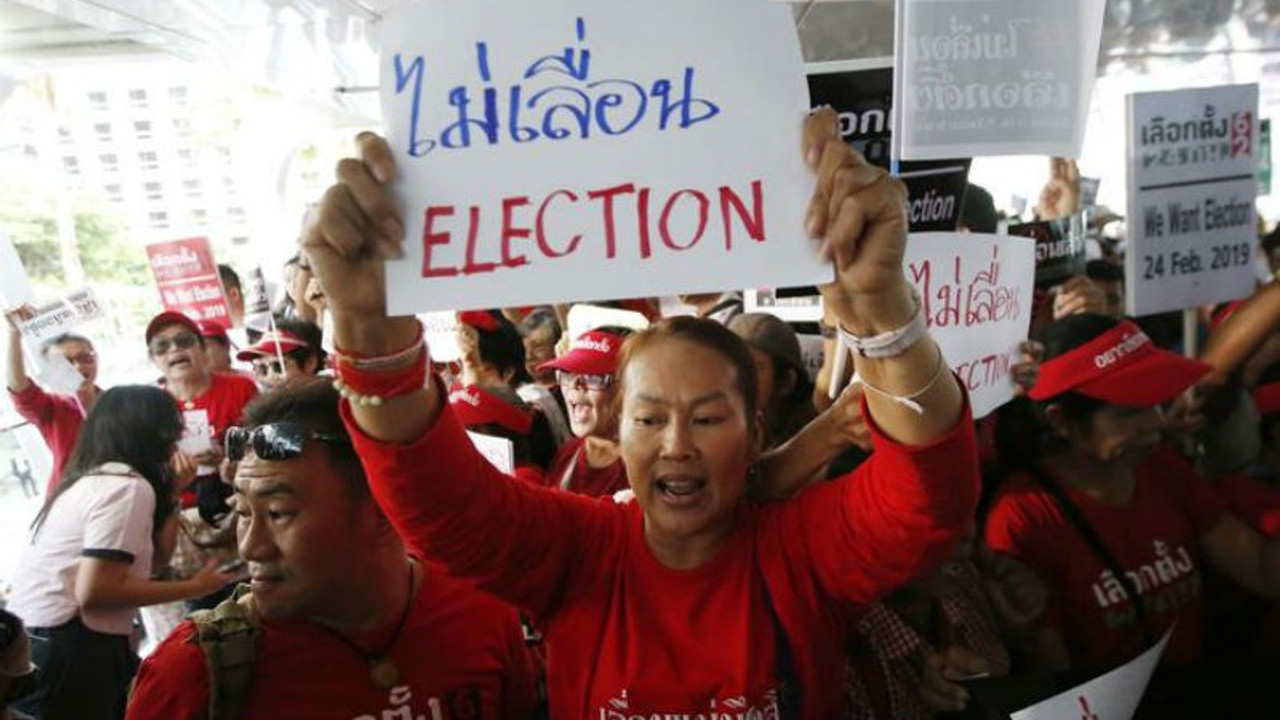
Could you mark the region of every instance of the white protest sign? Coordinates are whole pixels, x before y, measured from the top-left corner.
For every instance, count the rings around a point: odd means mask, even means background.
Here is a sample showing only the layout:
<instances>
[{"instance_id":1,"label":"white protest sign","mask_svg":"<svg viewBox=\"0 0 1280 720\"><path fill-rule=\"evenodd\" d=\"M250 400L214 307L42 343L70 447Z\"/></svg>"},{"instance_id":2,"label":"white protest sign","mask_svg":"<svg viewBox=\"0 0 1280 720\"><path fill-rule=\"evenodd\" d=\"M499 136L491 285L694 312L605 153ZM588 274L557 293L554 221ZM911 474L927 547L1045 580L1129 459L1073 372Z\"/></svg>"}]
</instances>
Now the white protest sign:
<instances>
[{"instance_id":1,"label":"white protest sign","mask_svg":"<svg viewBox=\"0 0 1280 720\"><path fill-rule=\"evenodd\" d=\"M1082 145L1099 48L1105 0L1049 2L1042 0L896 0L895 98L902 98L894 115L894 142L900 159L919 160L996 155L1036 154L1078 157Z\"/></svg>"},{"instance_id":2,"label":"white protest sign","mask_svg":"<svg viewBox=\"0 0 1280 720\"><path fill-rule=\"evenodd\" d=\"M6 232L0 228L0 298L4 304L4 309L10 309L33 302L34 294L29 278L14 245Z\"/></svg>"},{"instance_id":3,"label":"white protest sign","mask_svg":"<svg viewBox=\"0 0 1280 720\"><path fill-rule=\"evenodd\" d=\"M67 359L61 353L52 353L45 355L36 355L34 359L36 370L35 377L44 388L53 392L65 395L74 395L86 380Z\"/></svg>"},{"instance_id":4,"label":"white protest sign","mask_svg":"<svg viewBox=\"0 0 1280 720\"><path fill-rule=\"evenodd\" d=\"M207 411L203 409L183 411L184 432L177 445L179 450L189 455L199 455L213 448L214 431ZM201 465L197 467L197 475L206 475L217 471L216 467Z\"/></svg>"},{"instance_id":5,"label":"white protest sign","mask_svg":"<svg viewBox=\"0 0 1280 720\"><path fill-rule=\"evenodd\" d=\"M38 348L40 343L68 331L84 322L101 317L101 309L91 289L85 288L69 295L62 299L34 309L34 316L21 324L20 329L25 340Z\"/></svg>"},{"instance_id":6,"label":"white protest sign","mask_svg":"<svg viewBox=\"0 0 1280 720\"><path fill-rule=\"evenodd\" d=\"M460 325L455 312L438 311L416 315L423 326L424 336L430 350L432 360L442 362L449 362L461 359L462 354L457 335Z\"/></svg>"},{"instance_id":7,"label":"white protest sign","mask_svg":"<svg viewBox=\"0 0 1280 720\"><path fill-rule=\"evenodd\" d=\"M514 451L513 443L509 439L467 431L468 435L476 448L491 464L505 474L513 475L515 470Z\"/></svg>"},{"instance_id":8,"label":"white protest sign","mask_svg":"<svg viewBox=\"0 0 1280 720\"><path fill-rule=\"evenodd\" d=\"M1253 259L1256 242L1256 166L1258 86L1251 84L1130 95L1128 101L1128 224L1129 248L1126 254L1127 313L1138 316L1237 299L1251 293L1254 287Z\"/></svg>"},{"instance_id":9,"label":"white protest sign","mask_svg":"<svg viewBox=\"0 0 1280 720\"><path fill-rule=\"evenodd\" d=\"M621 327L639 331L648 327L650 321L640 312L577 303L570 308L567 317L567 335L572 341L584 333L602 327Z\"/></svg>"},{"instance_id":10,"label":"white protest sign","mask_svg":"<svg viewBox=\"0 0 1280 720\"><path fill-rule=\"evenodd\" d=\"M808 106L802 58L790 11L784 4L735 0L652 0L630 3L548 0L532 4L505 0L442 0L394 5L383 17L381 71L383 115L398 171L393 190L406 229L405 258L387 265L388 310L394 314L711 291L746 285L815 284L832 278L803 233L803 219L814 181L798 152Z\"/></svg>"},{"instance_id":11,"label":"white protest sign","mask_svg":"<svg viewBox=\"0 0 1280 720\"><path fill-rule=\"evenodd\" d=\"M1011 715L1011 720L1058 720L1065 718L1091 720L1129 720L1137 709L1155 668L1172 634L1171 628L1158 643L1138 657L1126 664L1095 679Z\"/></svg>"},{"instance_id":12,"label":"white protest sign","mask_svg":"<svg viewBox=\"0 0 1280 720\"><path fill-rule=\"evenodd\" d=\"M980 418L1013 398L1014 387L1010 372L1018 345L1027 337L1031 320L1035 275L1035 243L1031 239L1013 236L947 233L920 233L909 236L905 261L907 278L919 292L925 318L948 363L969 391L974 416Z\"/></svg>"}]
</instances>

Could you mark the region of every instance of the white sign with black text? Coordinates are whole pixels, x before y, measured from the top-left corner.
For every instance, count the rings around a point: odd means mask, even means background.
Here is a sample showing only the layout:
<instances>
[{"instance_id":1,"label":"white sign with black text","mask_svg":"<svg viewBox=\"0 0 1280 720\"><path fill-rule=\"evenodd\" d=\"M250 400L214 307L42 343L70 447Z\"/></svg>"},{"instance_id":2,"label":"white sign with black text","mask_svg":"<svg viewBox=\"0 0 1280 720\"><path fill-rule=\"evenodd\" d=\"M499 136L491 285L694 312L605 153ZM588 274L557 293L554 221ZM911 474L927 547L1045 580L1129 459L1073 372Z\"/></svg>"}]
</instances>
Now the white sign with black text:
<instances>
[{"instance_id":1,"label":"white sign with black text","mask_svg":"<svg viewBox=\"0 0 1280 720\"><path fill-rule=\"evenodd\" d=\"M1139 316L1221 302L1248 296L1254 288L1253 254L1256 243L1256 166L1258 86L1253 84L1133 94L1128 97L1128 185L1129 249L1127 253L1127 312Z\"/></svg>"}]
</instances>

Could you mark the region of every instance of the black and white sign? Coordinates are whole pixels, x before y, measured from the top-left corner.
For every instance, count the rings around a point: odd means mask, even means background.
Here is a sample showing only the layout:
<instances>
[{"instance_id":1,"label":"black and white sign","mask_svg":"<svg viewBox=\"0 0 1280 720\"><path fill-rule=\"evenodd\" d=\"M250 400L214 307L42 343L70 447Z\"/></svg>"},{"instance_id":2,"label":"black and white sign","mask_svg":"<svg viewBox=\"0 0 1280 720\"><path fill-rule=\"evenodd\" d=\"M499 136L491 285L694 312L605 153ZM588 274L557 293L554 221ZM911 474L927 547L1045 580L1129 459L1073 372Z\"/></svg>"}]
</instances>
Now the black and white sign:
<instances>
[{"instance_id":1,"label":"black and white sign","mask_svg":"<svg viewBox=\"0 0 1280 720\"><path fill-rule=\"evenodd\" d=\"M1130 247L1127 257L1127 308L1130 315L1143 315L1227 301L1247 296L1254 288L1253 258L1256 241L1256 150L1258 138L1258 85L1252 84L1129 95L1128 103L1129 221Z\"/></svg>"}]
</instances>

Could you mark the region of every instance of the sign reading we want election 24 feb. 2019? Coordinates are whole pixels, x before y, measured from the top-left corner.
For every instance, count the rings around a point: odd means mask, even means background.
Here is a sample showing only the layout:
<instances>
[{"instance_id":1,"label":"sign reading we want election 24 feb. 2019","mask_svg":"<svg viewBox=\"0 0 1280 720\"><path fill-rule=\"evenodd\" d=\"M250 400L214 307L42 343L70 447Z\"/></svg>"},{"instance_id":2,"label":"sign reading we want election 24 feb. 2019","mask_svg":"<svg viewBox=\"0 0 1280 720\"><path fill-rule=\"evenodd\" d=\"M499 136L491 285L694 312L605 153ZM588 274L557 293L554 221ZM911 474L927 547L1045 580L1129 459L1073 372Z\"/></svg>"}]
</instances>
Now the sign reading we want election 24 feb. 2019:
<instances>
[{"instance_id":1,"label":"sign reading we want election 24 feb. 2019","mask_svg":"<svg viewBox=\"0 0 1280 720\"><path fill-rule=\"evenodd\" d=\"M387 265L388 310L399 313L658 295L757 286L808 285L831 281L831 271L816 260L816 247L805 239L803 220L814 181L799 152L803 123L808 107L802 59L790 12L784 4L735 0L649 0L633 3L600 3L572 0L517 3L504 0L444 0L392 7L382 22L381 86L384 119L399 175L392 189L405 222L406 258Z\"/></svg>"},{"instance_id":2,"label":"sign reading we want election 24 feb. 2019","mask_svg":"<svg viewBox=\"0 0 1280 720\"><path fill-rule=\"evenodd\" d=\"M1248 295L1254 287L1253 250L1256 240L1256 161L1258 86L1254 84L1134 94L1128 99L1128 207L1130 248L1126 254L1127 311L1137 316L1232 300Z\"/></svg>"}]
</instances>

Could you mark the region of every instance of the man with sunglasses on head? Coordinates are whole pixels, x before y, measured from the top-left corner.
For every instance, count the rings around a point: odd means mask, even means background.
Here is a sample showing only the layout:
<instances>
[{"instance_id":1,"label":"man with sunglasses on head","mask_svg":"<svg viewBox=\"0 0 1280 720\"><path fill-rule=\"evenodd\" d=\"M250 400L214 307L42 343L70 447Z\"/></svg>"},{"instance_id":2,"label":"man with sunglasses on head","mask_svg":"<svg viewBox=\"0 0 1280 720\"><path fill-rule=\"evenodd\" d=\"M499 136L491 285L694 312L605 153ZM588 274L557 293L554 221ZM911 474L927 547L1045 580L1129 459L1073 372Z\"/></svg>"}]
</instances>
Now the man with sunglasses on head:
<instances>
[{"instance_id":1,"label":"man with sunglasses on head","mask_svg":"<svg viewBox=\"0 0 1280 720\"><path fill-rule=\"evenodd\" d=\"M183 494L183 507L198 506L203 521L212 524L229 510L225 501L231 490L219 479L218 468L222 458L221 443L223 432L238 420L245 406L258 392L251 378L237 374L215 372L210 369L200 328L195 321L182 313L167 311L155 316L148 324L145 335L149 357L162 375L161 383L175 399L183 416L187 431L181 446L198 464L197 477L190 492Z\"/></svg>"},{"instance_id":2,"label":"man with sunglasses on head","mask_svg":"<svg viewBox=\"0 0 1280 720\"><path fill-rule=\"evenodd\" d=\"M363 469L340 418L338 393L327 381L303 378L290 381L253 402L246 410L243 427L227 431L226 455L235 465L235 507L239 548L251 581L230 602L250 619L258 635L237 667L251 675L249 682L218 683L238 696L239 719L404 717L458 720L465 718L531 718L537 704L537 673L513 608L446 576L408 551L369 493ZM197 625L189 620L172 633L141 666L127 715L128 720L204 720L210 708L211 669L196 636Z\"/></svg>"},{"instance_id":3,"label":"man with sunglasses on head","mask_svg":"<svg viewBox=\"0 0 1280 720\"><path fill-rule=\"evenodd\" d=\"M7 385L11 401L17 413L38 429L53 457L51 474L46 487L46 495L53 494L61 477L64 466L74 448L86 415L102 391L96 384L98 365L95 349L88 338L74 333L64 333L46 340L41 347L41 356L48 358L60 356L72 365L84 380L72 396L48 392L31 380L26 370L22 347L21 324L34 316L34 309L25 305L5 314L9 324L9 332Z\"/></svg>"},{"instance_id":4,"label":"man with sunglasses on head","mask_svg":"<svg viewBox=\"0 0 1280 720\"><path fill-rule=\"evenodd\" d=\"M607 327L586 332L573 341L567 353L538 367L538 371L554 371L565 401L574 438L561 447L546 476L547 484L567 491L590 496L608 496L630 487L616 442L617 426L617 409L613 401L614 377L618 362L618 353L630 329L619 327Z\"/></svg>"}]
</instances>

